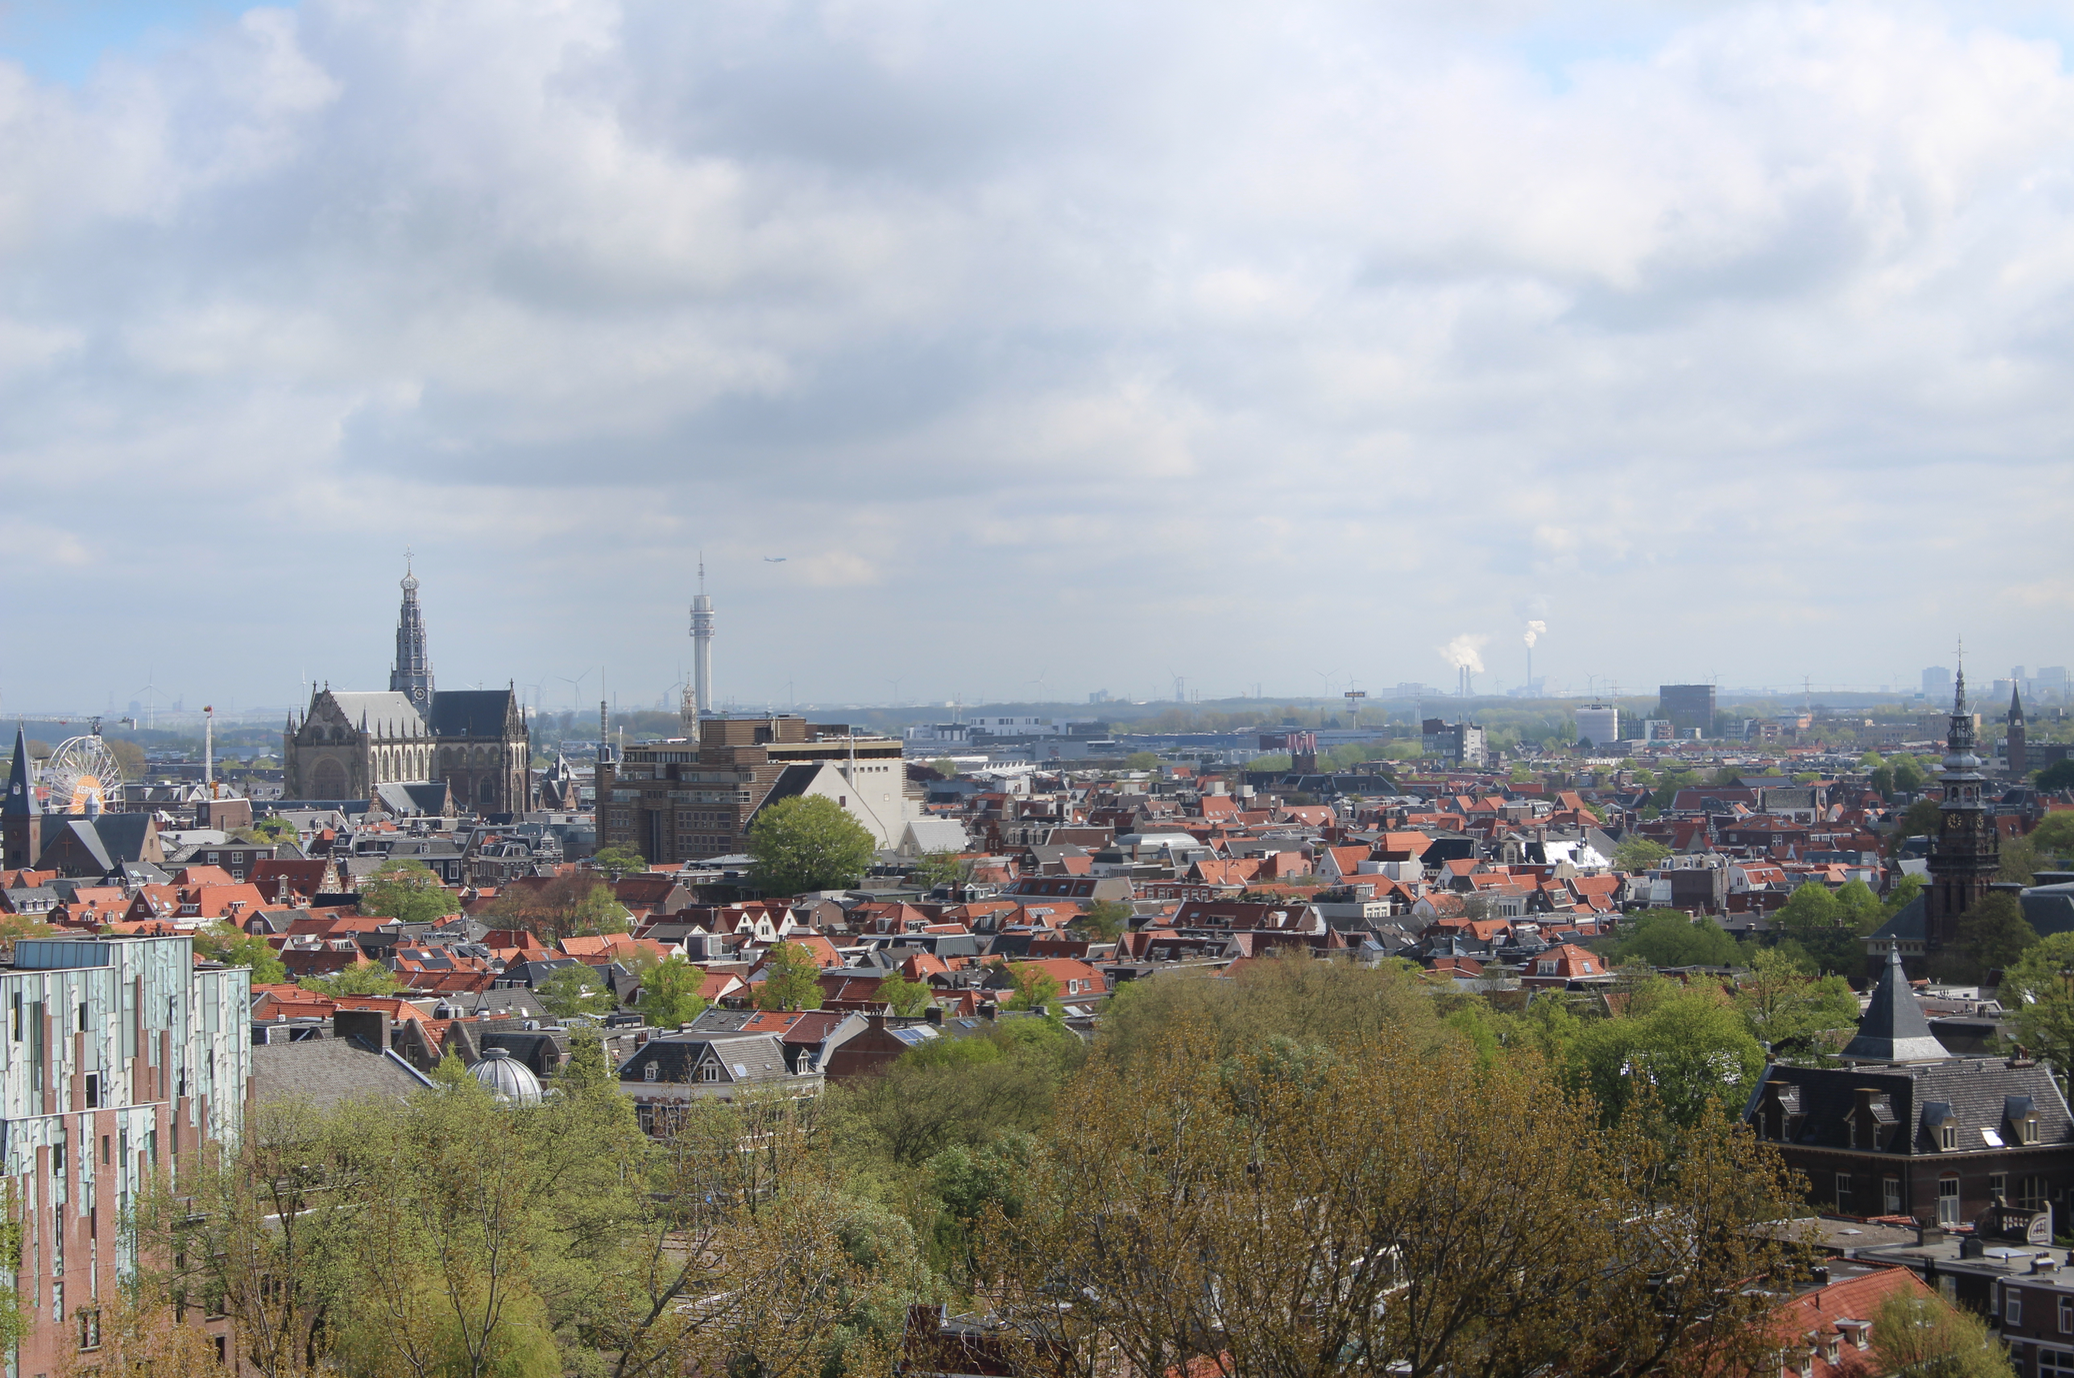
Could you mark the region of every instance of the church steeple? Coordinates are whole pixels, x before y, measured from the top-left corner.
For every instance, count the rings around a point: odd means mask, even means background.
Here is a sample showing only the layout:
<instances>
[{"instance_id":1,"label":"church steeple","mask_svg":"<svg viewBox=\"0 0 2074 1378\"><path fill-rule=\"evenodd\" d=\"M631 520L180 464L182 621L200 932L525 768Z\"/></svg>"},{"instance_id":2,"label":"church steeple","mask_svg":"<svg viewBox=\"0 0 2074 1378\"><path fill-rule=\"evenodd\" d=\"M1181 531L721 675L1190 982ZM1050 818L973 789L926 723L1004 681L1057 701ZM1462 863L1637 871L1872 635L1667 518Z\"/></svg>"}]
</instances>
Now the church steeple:
<instances>
[{"instance_id":1,"label":"church steeple","mask_svg":"<svg viewBox=\"0 0 2074 1378\"><path fill-rule=\"evenodd\" d=\"M2007 721L2007 732L2005 746L2005 758L2010 775L2021 782L2028 773L2026 726L2018 686L2013 682Z\"/></svg>"},{"instance_id":2,"label":"church steeple","mask_svg":"<svg viewBox=\"0 0 2074 1378\"><path fill-rule=\"evenodd\" d=\"M422 711L428 707L433 691L433 679L423 618L417 595L419 584L412 571L410 551L406 551L406 574L401 582L403 594L398 626L396 659L390 679L390 690L407 694Z\"/></svg>"},{"instance_id":3,"label":"church steeple","mask_svg":"<svg viewBox=\"0 0 2074 1378\"><path fill-rule=\"evenodd\" d=\"M1931 879L1925 895L1926 945L1932 952L1955 942L1957 919L1986 897L1999 868L1999 837L1986 807L1981 759L1975 754L1976 736L1972 712L1967 709L1962 658L1959 665L1940 782L1942 789L1939 828L1927 863Z\"/></svg>"},{"instance_id":4,"label":"church steeple","mask_svg":"<svg viewBox=\"0 0 2074 1378\"><path fill-rule=\"evenodd\" d=\"M0 803L0 864L10 870L35 866L42 846L42 816L33 788L24 729L19 725L4 801Z\"/></svg>"}]
</instances>

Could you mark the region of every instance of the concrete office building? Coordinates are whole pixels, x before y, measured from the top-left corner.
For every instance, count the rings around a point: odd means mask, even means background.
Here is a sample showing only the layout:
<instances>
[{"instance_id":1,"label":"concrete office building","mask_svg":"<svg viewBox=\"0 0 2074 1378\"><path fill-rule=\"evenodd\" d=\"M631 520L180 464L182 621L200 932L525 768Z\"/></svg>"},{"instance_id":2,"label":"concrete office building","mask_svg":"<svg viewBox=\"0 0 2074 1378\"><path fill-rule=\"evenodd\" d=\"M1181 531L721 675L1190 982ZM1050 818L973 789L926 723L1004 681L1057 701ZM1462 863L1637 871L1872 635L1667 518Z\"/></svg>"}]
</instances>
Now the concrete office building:
<instances>
[{"instance_id":1,"label":"concrete office building","mask_svg":"<svg viewBox=\"0 0 2074 1378\"><path fill-rule=\"evenodd\" d=\"M1682 737L1695 730L1703 737L1713 737L1716 702L1715 687L1711 684L1660 685L1660 712L1662 717L1670 722L1676 735Z\"/></svg>"}]
</instances>

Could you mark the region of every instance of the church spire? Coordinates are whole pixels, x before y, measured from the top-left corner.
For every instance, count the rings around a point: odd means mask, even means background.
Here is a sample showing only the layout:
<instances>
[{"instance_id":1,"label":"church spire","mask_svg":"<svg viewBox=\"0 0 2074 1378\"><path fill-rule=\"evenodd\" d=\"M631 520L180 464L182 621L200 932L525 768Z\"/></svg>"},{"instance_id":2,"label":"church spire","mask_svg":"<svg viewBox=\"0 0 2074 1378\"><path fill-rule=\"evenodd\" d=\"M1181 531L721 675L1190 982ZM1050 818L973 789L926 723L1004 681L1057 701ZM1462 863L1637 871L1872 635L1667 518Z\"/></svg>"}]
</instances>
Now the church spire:
<instances>
[{"instance_id":1,"label":"church spire","mask_svg":"<svg viewBox=\"0 0 2074 1378\"><path fill-rule=\"evenodd\" d=\"M29 769L28 754L24 728L18 724L17 740L15 745L4 804L0 804L0 812L10 815L35 815L39 813Z\"/></svg>"},{"instance_id":2,"label":"church spire","mask_svg":"<svg viewBox=\"0 0 2074 1378\"><path fill-rule=\"evenodd\" d=\"M401 582L403 594L398 626L396 658L390 681L390 691L407 694L422 712L427 709L433 692L433 679L423 618L417 595L419 583L412 570L411 552L406 550L406 574Z\"/></svg>"}]
</instances>

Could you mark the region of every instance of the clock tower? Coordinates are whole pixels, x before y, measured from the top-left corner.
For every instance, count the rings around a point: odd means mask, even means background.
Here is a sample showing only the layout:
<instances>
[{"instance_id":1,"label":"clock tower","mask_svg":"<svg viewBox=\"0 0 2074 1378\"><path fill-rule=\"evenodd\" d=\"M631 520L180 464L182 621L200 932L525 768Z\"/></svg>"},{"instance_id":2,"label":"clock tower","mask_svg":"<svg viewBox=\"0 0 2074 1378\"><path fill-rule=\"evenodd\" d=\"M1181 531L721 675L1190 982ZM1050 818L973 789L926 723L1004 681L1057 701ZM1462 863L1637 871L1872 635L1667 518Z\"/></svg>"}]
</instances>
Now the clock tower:
<instances>
[{"instance_id":1,"label":"clock tower","mask_svg":"<svg viewBox=\"0 0 2074 1378\"><path fill-rule=\"evenodd\" d=\"M1942 775L1943 793L1939 824L1928 863L1930 882L1925 892L1925 946L1930 952L1955 944L1958 918L1985 897L1999 869L1999 837L1983 794L1986 783L1975 748L1973 717L1966 707L1963 665L1958 672Z\"/></svg>"}]
</instances>

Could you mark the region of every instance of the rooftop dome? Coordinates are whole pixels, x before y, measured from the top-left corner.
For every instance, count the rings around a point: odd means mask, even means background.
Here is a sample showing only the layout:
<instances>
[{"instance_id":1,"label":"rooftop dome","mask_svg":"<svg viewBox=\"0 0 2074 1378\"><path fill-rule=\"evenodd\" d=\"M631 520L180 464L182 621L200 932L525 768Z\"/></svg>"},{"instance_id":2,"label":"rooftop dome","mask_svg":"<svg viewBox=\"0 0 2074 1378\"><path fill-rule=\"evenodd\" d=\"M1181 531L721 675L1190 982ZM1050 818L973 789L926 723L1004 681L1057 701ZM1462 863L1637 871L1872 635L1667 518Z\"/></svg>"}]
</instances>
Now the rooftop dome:
<instances>
[{"instance_id":1,"label":"rooftop dome","mask_svg":"<svg viewBox=\"0 0 2074 1378\"><path fill-rule=\"evenodd\" d=\"M542 1101L542 1088L536 1075L523 1063L512 1057L506 1049L494 1047L487 1050L482 1059L469 1068L470 1074L489 1089L500 1101L511 1104L534 1105Z\"/></svg>"}]
</instances>

